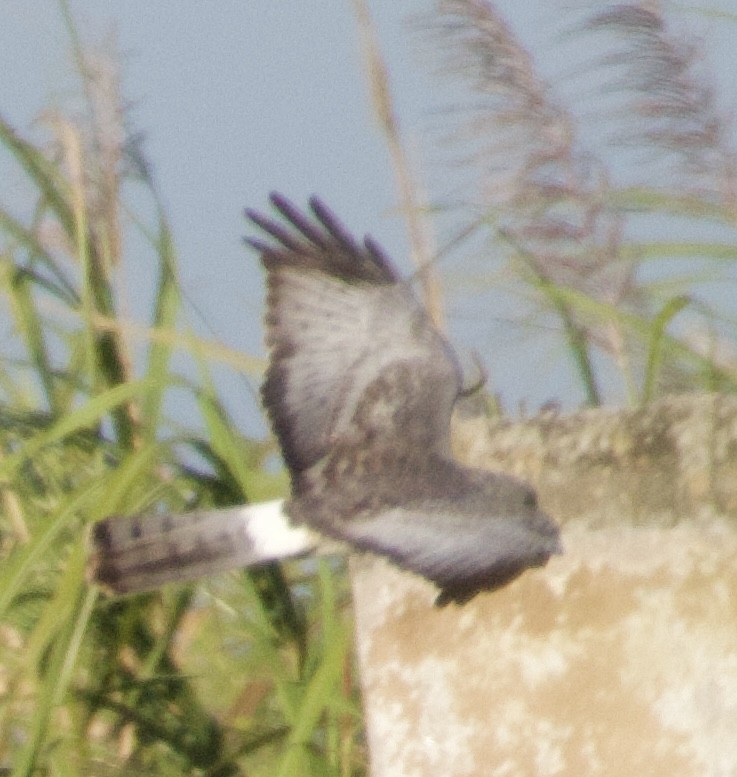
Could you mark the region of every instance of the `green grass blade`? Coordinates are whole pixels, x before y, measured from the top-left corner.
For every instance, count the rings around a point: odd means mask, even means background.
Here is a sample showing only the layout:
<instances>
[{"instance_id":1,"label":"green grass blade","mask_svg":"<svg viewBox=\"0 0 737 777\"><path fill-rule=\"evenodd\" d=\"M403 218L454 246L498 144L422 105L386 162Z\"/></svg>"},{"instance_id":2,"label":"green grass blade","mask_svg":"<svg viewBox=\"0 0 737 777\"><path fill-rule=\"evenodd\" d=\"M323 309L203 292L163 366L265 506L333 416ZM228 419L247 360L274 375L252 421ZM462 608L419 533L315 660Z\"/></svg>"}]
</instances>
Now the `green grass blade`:
<instances>
[{"instance_id":1,"label":"green grass blade","mask_svg":"<svg viewBox=\"0 0 737 777\"><path fill-rule=\"evenodd\" d=\"M0 478L11 479L19 467L43 448L65 438L70 435L96 425L111 411L122 404L139 395L148 388L148 381L140 380L117 386L89 400L78 409L66 415L49 429L37 434L26 441L23 448L7 456L0 463Z\"/></svg>"},{"instance_id":2,"label":"green grass blade","mask_svg":"<svg viewBox=\"0 0 737 777\"><path fill-rule=\"evenodd\" d=\"M286 752L279 766L277 773L278 777L294 777L305 773L304 768L308 745L315 732L321 717L331 702L336 687L342 675L346 650L349 643L350 627L337 623L332 632L330 641L325 643L325 649L319 665L304 689L294 723L287 741Z\"/></svg>"},{"instance_id":3,"label":"green grass blade","mask_svg":"<svg viewBox=\"0 0 737 777\"><path fill-rule=\"evenodd\" d=\"M49 270L56 282L56 284L38 275L33 276L35 281L71 307L76 307L79 303L79 296L72 284L54 259L39 242L34 234L4 209L0 208L0 234L7 235L30 254L32 260L38 261ZM25 268L27 272L32 273L31 268Z\"/></svg>"},{"instance_id":4,"label":"green grass blade","mask_svg":"<svg viewBox=\"0 0 737 777\"><path fill-rule=\"evenodd\" d=\"M167 449L164 443L152 442L141 447L121 458L116 467L107 474L104 480L104 491L99 500L92 518L96 520L117 513L138 513L150 508L154 498L157 480L155 474L157 465L165 458L161 453ZM147 488L150 481L152 488Z\"/></svg>"},{"instance_id":5,"label":"green grass blade","mask_svg":"<svg viewBox=\"0 0 737 777\"><path fill-rule=\"evenodd\" d=\"M60 533L85 510L99 499L101 493L100 484L92 483L89 487L78 492L64 505L60 505L56 513L43 524L41 531L36 531L28 542L15 548L0 566L0 619L4 618L8 609L21 591L28 576L44 558L51 554Z\"/></svg>"},{"instance_id":6,"label":"green grass blade","mask_svg":"<svg viewBox=\"0 0 737 777\"><path fill-rule=\"evenodd\" d=\"M159 277L153 321L153 327L158 331L174 331L181 302L181 296L175 270L176 257L171 233L165 219L161 217L158 246L159 266ZM146 376L151 382L152 389L144 396L142 409L146 432L149 438L154 435L159 427L164 391L169 382L167 378L173 347L173 341L162 338L153 338L149 347Z\"/></svg>"},{"instance_id":7,"label":"green grass blade","mask_svg":"<svg viewBox=\"0 0 737 777\"><path fill-rule=\"evenodd\" d=\"M535 286L549 302L553 309L561 319L570 353L576 366L585 393L587 405L596 406L601 405L601 396L592 362L588 340L582 327L576 321L574 310L566 301L562 293L565 289L553 283L541 273L536 260L506 231L499 232L505 240L510 243L524 263L531 276Z\"/></svg>"},{"instance_id":8,"label":"green grass blade","mask_svg":"<svg viewBox=\"0 0 737 777\"><path fill-rule=\"evenodd\" d=\"M36 703L29 737L12 772L13 777L30 777L37 772L44 746L48 744L48 731L53 713L61 703L67 691L79 655L81 643L97 596L96 592L81 584L81 571L84 561L84 556L79 549L70 560L70 567L56 598L56 608L61 626L50 645L51 653L48 664L45 668L42 684Z\"/></svg>"},{"instance_id":9,"label":"green grass blade","mask_svg":"<svg viewBox=\"0 0 737 777\"><path fill-rule=\"evenodd\" d=\"M18 329L24 338L30 361L40 382L43 387L47 406L52 413L56 413L59 409L57 400L54 376L44 336L46 330L36 308L30 287L28 276L21 271L16 273L12 287L12 302Z\"/></svg>"},{"instance_id":10,"label":"green grass blade","mask_svg":"<svg viewBox=\"0 0 737 777\"><path fill-rule=\"evenodd\" d=\"M682 259L690 261L698 257L723 262L734 262L737 258L737 245L712 242L702 242L648 241L650 242L630 243L620 248L619 257L625 261L661 261L671 259Z\"/></svg>"},{"instance_id":11,"label":"green grass blade","mask_svg":"<svg viewBox=\"0 0 737 777\"><path fill-rule=\"evenodd\" d=\"M643 213L665 213L670 215L707 220L712 220L730 225L734 223L734 214L731 208L720 203L711 201L686 191L673 191L660 188L641 186L633 186L625 188L608 190L607 205L621 211Z\"/></svg>"},{"instance_id":12,"label":"green grass blade","mask_svg":"<svg viewBox=\"0 0 737 777\"><path fill-rule=\"evenodd\" d=\"M667 326L678 313L689 304L690 300L687 296L679 296L668 301L652 321L645 373L641 400L643 404L650 402L655 396L656 382L665 357L665 335Z\"/></svg>"},{"instance_id":13,"label":"green grass blade","mask_svg":"<svg viewBox=\"0 0 737 777\"><path fill-rule=\"evenodd\" d=\"M43 199L47 202L58 219L67 235L74 239L75 231L75 217L66 195L66 187L57 167L52 163L32 144L21 138L7 121L0 114L0 144L4 145L15 157L36 186Z\"/></svg>"},{"instance_id":14,"label":"green grass blade","mask_svg":"<svg viewBox=\"0 0 737 777\"><path fill-rule=\"evenodd\" d=\"M207 433L212 449L226 466L237 484L243 498L249 501L250 489L250 469L244 455L243 442L234 425L227 416L225 410L212 389L199 393L197 397L199 408L206 425Z\"/></svg>"}]
</instances>

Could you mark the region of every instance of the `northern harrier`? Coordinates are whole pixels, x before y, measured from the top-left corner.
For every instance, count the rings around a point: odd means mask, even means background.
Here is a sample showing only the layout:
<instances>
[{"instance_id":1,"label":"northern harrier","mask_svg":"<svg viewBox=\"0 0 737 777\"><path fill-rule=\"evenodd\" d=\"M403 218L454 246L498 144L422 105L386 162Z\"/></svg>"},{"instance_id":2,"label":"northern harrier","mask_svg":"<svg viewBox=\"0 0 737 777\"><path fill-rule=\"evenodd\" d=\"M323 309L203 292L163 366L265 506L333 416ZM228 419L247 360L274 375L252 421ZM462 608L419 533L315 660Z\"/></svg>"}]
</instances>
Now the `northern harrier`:
<instances>
[{"instance_id":1,"label":"northern harrier","mask_svg":"<svg viewBox=\"0 0 737 777\"><path fill-rule=\"evenodd\" d=\"M435 583L440 590L436 603L465 602L479 592L503 586L529 567L544 565L560 549L558 528L538 507L533 489L511 477L459 465L450 454L450 416L462 389L462 376L452 348L434 326L409 286L371 237L357 243L318 198L310 201L312 217L304 215L282 196L273 193L270 200L282 218L278 221L248 209L246 214L268 237L246 241L259 252L267 274L266 341L271 355L261 395L291 477L291 496L286 502L181 516L106 519L94 528L94 578L118 591L142 590L172 579L185 579L233 566L243 566L310 550L316 533L386 557Z\"/></svg>"}]
</instances>

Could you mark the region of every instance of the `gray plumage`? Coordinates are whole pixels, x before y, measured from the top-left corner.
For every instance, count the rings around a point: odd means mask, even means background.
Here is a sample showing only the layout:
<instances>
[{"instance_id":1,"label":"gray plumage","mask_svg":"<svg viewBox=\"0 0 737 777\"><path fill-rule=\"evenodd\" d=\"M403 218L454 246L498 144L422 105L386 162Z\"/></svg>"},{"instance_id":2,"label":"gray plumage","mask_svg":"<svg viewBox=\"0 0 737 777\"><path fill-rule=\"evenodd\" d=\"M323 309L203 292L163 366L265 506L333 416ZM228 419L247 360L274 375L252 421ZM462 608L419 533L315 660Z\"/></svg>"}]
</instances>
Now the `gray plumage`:
<instances>
[{"instance_id":1,"label":"gray plumage","mask_svg":"<svg viewBox=\"0 0 737 777\"><path fill-rule=\"evenodd\" d=\"M294 521L362 549L378 553L434 582L441 589L436 603L465 602L481 590L490 590L507 583L529 567L542 565L560 549L558 528L538 507L533 489L511 477L460 466L450 455L450 416L462 388L462 376L452 348L433 325L407 282L401 279L387 257L369 237L359 245L317 198L310 201L313 220L274 193L270 199L282 218L281 223L249 209L247 216L269 236L264 240L250 238L246 241L260 252L267 274L266 339L271 358L261 394L291 476L292 494L284 510Z\"/></svg>"},{"instance_id":2,"label":"gray plumage","mask_svg":"<svg viewBox=\"0 0 737 777\"><path fill-rule=\"evenodd\" d=\"M142 591L239 566L249 566L325 548L323 536L380 554L434 582L441 589L436 603L465 602L479 592L504 585L529 567L542 565L560 549L558 527L538 509L533 489L511 477L463 467L450 454L450 416L463 384L455 355L388 258L368 237L360 246L317 199L311 200L312 219L302 214L282 196L271 195L281 222L247 210L248 216L269 238L247 240L259 251L267 273L266 337L271 358L261 394L291 477L291 496L285 505L275 502L181 515L113 516L95 525L91 533L90 579L118 593Z\"/></svg>"}]
</instances>

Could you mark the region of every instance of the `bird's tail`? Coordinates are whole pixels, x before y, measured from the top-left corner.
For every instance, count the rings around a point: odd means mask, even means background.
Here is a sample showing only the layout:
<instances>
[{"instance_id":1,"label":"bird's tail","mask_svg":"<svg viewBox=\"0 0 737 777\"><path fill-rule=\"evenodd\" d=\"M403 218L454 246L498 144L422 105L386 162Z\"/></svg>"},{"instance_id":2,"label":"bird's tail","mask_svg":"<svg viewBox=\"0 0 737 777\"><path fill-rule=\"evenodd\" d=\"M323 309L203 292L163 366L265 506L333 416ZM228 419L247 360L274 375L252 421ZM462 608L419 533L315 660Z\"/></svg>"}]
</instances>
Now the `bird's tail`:
<instances>
[{"instance_id":1,"label":"bird's tail","mask_svg":"<svg viewBox=\"0 0 737 777\"><path fill-rule=\"evenodd\" d=\"M292 526L283 510L283 499L264 503L210 511L196 511L181 515L113 516L95 524L91 532L91 552L88 567L88 579L117 594L130 593L155 589L168 582L185 582L210 574L304 554L313 550L320 539L307 528Z\"/></svg>"}]
</instances>

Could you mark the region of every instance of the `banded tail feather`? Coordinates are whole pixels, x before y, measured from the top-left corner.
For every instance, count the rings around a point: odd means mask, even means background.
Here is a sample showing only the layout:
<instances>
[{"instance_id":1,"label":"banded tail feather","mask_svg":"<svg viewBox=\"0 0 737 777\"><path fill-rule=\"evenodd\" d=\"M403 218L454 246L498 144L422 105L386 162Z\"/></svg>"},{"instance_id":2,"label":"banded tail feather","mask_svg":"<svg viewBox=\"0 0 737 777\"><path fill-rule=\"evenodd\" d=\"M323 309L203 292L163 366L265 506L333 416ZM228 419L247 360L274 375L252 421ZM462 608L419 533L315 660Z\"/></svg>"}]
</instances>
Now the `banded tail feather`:
<instances>
[{"instance_id":1,"label":"banded tail feather","mask_svg":"<svg viewBox=\"0 0 737 777\"><path fill-rule=\"evenodd\" d=\"M216 510L197 510L181 515L112 516L94 525L91 532L91 553L88 568L88 579L117 594L141 592L158 588L166 583L191 581L211 574L306 554L314 550L320 538L305 527L293 527L283 511L283 500Z\"/></svg>"}]
</instances>

